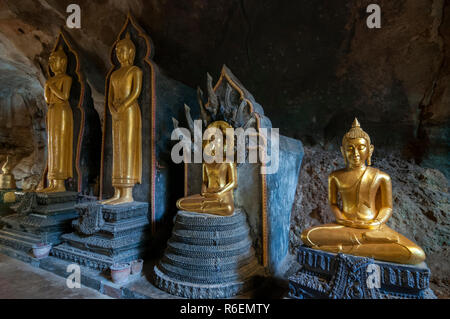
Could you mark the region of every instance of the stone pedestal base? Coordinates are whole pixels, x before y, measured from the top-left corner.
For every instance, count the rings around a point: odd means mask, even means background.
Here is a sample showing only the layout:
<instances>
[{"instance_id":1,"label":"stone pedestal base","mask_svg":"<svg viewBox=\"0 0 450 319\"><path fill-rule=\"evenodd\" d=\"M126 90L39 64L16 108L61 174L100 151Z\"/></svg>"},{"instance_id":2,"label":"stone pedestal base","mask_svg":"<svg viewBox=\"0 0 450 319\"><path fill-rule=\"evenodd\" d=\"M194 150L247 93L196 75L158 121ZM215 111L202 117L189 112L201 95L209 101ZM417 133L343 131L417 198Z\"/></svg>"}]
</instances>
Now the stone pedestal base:
<instances>
[{"instance_id":1,"label":"stone pedestal base","mask_svg":"<svg viewBox=\"0 0 450 319\"><path fill-rule=\"evenodd\" d=\"M148 218L148 203L140 202L135 202L117 205L103 205L96 202L80 204L76 206L80 216L77 220L73 221L73 226L77 232L62 235L63 244L53 248L53 255L59 258L76 262L77 263L98 270L105 270L115 263L128 262L142 257L147 239L146 232L149 223Z\"/></svg>"},{"instance_id":2,"label":"stone pedestal base","mask_svg":"<svg viewBox=\"0 0 450 319\"><path fill-rule=\"evenodd\" d=\"M243 292L251 288L253 283L251 278L258 272L259 266L253 248L245 213L237 208L234 215L225 217L179 211L176 217L172 236L168 242L166 250L162 259L154 268L155 275L154 280L157 287L173 295L188 298L227 298Z\"/></svg>"},{"instance_id":3,"label":"stone pedestal base","mask_svg":"<svg viewBox=\"0 0 450 319\"><path fill-rule=\"evenodd\" d=\"M436 298L429 286L430 271L424 263L417 265L406 265L379 261L371 258L360 257L344 254L335 254L304 247L299 247L298 252L298 260L302 268L293 276L289 277L289 296L298 299L320 298L331 299L427 299Z\"/></svg>"},{"instance_id":4,"label":"stone pedestal base","mask_svg":"<svg viewBox=\"0 0 450 319\"><path fill-rule=\"evenodd\" d=\"M70 230L70 224L72 220L79 216L74 208L79 199L78 193L74 192L43 193L27 192L16 192L17 201L13 208L17 213L6 216L0 219L4 226L0 233L0 244L27 252L31 249L34 244L45 242L54 245L61 243L61 235Z\"/></svg>"},{"instance_id":5,"label":"stone pedestal base","mask_svg":"<svg viewBox=\"0 0 450 319\"><path fill-rule=\"evenodd\" d=\"M11 207L16 201L16 197L15 193L18 189L9 189L7 190L0 190L0 218L4 216L9 215L15 213L15 211L11 209ZM4 225L1 220L0 221L0 230Z\"/></svg>"}]
</instances>

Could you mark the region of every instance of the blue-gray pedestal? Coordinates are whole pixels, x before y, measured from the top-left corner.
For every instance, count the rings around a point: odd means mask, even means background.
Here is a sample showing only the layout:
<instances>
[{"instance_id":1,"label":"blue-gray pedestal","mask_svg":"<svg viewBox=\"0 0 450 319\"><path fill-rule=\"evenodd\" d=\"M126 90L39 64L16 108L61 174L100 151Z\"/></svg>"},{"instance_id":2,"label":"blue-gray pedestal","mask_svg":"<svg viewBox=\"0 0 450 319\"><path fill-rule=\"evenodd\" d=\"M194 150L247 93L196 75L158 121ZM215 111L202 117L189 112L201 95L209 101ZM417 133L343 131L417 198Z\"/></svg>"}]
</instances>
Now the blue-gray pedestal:
<instances>
[{"instance_id":1,"label":"blue-gray pedestal","mask_svg":"<svg viewBox=\"0 0 450 319\"><path fill-rule=\"evenodd\" d=\"M233 216L224 217L206 214L191 213L183 211L179 211L176 216L172 236L168 242L166 250L162 259L154 268L155 276L154 275L155 286L171 294L187 298L227 298L243 292L251 288L253 283L252 277L258 272L259 268L254 252L245 213L237 208Z\"/></svg>"},{"instance_id":2,"label":"blue-gray pedestal","mask_svg":"<svg viewBox=\"0 0 450 319\"><path fill-rule=\"evenodd\" d=\"M79 212L80 217L72 223L76 231L62 236L63 243L52 250L52 254L59 258L72 261L85 266L102 271L108 269L112 264L117 263L128 262L143 257L145 245L148 239L146 235L146 231L149 223L148 218L148 203L140 202L135 202L117 205L104 205L94 202L77 205L76 208Z\"/></svg>"},{"instance_id":3,"label":"blue-gray pedestal","mask_svg":"<svg viewBox=\"0 0 450 319\"><path fill-rule=\"evenodd\" d=\"M61 235L70 230L70 222L79 216L74 207L79 200L78 193L74 192L43 193L27 192L16 192L17 200L17 204L12 208L19 213L6 216L1 219L2 223L6 226L0 231L0 244L11 247L18 250L29 252L34 244L45 242L55 245L61 243Z\"/></svg>"},{"instance_id":4,"label":"blue-gray pedestal","mask_svg":"<svg viewBox=\"0 0 450 319\"><path fill-rule=\"evenodd\" d=\"M408 265L378 261L371 258L360 257L344 254L335 254L300 246L298 250L298 258L301 268L297 273L289 278L289 296L298 299L322 298L329 299L428 299L437 298L429 287L430 271L424 262L418 265Z\"/></svg>"}]
</instances>

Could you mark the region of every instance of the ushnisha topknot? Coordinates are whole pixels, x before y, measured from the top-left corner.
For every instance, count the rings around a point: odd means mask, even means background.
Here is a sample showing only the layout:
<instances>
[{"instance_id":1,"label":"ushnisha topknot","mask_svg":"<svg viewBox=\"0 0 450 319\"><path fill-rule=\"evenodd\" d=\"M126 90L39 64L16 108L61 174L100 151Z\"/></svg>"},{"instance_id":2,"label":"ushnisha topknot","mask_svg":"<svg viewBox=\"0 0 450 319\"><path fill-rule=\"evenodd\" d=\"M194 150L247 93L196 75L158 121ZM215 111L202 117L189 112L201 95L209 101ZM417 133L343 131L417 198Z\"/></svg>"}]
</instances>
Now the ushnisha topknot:
<instances>
[{"instance_id":1,"label":"ushnisha topknot","mask_svg":"<svg viewBox=\"0 0 450 319\"><path fill-rule=\"evenodd\" d=\"M370 146L371 142L369 135L360 127L360 124L357 118L355 117L354 121L353 121L351 129L344 135L342 142L343 145L347 139L362 138L366 139Z\"/></svg>"},{"instance_id":2,"label":"ushnisha topknot","mask_svg":"<svg viewBox=\"0 0 450 319\"><path fill-rule=\"evenodd\" d=\"M59 44L56 50L54 50L51 54L51 56L59 56L67 59L67 56L63 48L63 45L61 44Z\"/></svg>"}]
</instances>

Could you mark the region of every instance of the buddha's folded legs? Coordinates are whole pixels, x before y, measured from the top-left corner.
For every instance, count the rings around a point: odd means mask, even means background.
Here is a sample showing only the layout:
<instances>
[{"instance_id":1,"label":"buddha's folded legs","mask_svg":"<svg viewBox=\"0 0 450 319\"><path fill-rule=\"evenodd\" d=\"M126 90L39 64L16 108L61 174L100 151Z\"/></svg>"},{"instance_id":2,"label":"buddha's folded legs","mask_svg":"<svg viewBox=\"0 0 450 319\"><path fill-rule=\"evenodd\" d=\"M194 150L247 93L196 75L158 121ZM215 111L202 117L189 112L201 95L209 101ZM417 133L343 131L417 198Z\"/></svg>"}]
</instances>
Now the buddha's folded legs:
<instances>
[{"instance_id":1,"label":"buddha's folded legs","mask_svg":"<svg viewBox=\"0 0 450 319\"><path fill-rule=\"evenodd\" d=\"M307 245L311 247L316 246L331 246L348 245L352 245L359 244L358 238L355 233L355 229L347 227L337 224L325 224L319 226L313 227L306 230L302 233L302 241Z\"/></svg>"},{"instance_id":2,"label":"buddha's folded legs","mask_svg":"<svg viewBox=\"0 0 450 319\"><path fill-rule=\"evenodd\" d=\"M344 253L369 257L380 260L409 264L416 264L422 262L425 258L425 254L421 248L405 237L391 229L387 225L383 225L378 229L368 230L370 229L356 229L337 224L326 224L308 229L302 233L302 239L305 244L316 249L323 250L335 253Z\"/></svg>"},{"instance_id":3,"label":"buddha's folded legs","mask_svg":"<svg viewBox=\"0 0 450 319\"><path fill-rule=\"evenodd\" d=\"M182 198L177 201L177 207L182 210L193 212L213 214L225 216L226 215L230 215L233 213L234 207L228 200L230 196L216 197L205 197L201 195L198 194Z\"/></svg>"}]
</instances>

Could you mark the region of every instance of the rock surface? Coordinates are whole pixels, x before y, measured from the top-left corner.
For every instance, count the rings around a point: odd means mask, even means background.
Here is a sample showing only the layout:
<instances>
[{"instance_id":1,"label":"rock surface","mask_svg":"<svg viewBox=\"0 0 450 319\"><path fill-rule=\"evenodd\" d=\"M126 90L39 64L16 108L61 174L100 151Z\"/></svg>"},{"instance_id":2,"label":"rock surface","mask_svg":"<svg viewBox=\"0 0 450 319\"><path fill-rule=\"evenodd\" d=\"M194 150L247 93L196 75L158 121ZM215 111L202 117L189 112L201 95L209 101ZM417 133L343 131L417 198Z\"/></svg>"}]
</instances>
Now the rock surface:
<instances>
[{"instance_id":1,"label":"rock surface","mask_svg":"<svg viewBox=\"0 0 450 319\"><path fill-rule=\"evenodd\" d=\"M428 167L437 168L450 178L448 155L449 145L450 97L450 3L443 0L390 1L382 0L377 2L381 8L381 29L369 29L366 25L368 0L335 1L317 0L294 1L248 0L211 1L203 0L169 1L163 0L147 1L141 0L77 1L81 9L81 29L68 29L65 25L68 14L65 7L72 2L55 0L29 1L3 0L0 4L0 86L10 92L28 92L43 106L42 88L46 75L47 59L60 28L65 29L81 52L84 73L92 88L96 110L103 111L104 78L109 67L109 51L129 11L153 39L155 50L155 61L172 77L194 87L204 82L205 73L209 71L216 79L223 63L227 64L264 107L268 116L283 135L299 138L306 144L335 145L334 137L357 116L365 128L372 129L376 145L385 144L402 151L402 157L412 159ZM0 106L5 99L0 93Z\"/></svg>"},{"instance_id":2,"label":"rock surface","mask_svg":"<svg viewBox=\"0 0 450 319\"><path fill-rule=\"evenodd\" d=\"M375 149L372 165L390 175L392 180L394 213L387 223L392 228L415 242L423 248L427 256L426 262L432 271L431 285L438 297L450 298L450 251L449 247L450 237L450 195L448 191L448 179L438 170L424 168L410 162L398 159L396 155L387 155ZM328 203L328 195L327 186L329 173L345 166L341 154L335 151L325 150L319 147L305 147L305 155L302 164L297 192L291 219L291 236L290 240L292 253L301 243L300 234L304 229L321 224L333 222L335 220Z\"/></svg>"}]
</instances>

